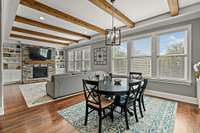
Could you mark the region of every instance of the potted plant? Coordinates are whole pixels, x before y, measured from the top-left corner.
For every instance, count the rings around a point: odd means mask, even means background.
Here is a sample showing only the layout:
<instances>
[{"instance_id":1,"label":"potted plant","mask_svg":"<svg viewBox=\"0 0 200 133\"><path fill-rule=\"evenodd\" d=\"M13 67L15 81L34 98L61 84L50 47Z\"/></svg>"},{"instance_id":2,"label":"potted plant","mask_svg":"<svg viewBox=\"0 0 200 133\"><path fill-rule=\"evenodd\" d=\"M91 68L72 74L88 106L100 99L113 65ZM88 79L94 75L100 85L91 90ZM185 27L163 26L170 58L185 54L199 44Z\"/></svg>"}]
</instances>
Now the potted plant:
<instances>
[{"instance_id":1,"label":"potted plant","mask_svg":"<svg viewBox=\"0 0 200 133\"><path fill-rule=\"evenodd\" d=\"M197 96L199 108L200 108L200 62L199 62L195 64L194 67L195 74L197 85Z\"/></svg>"}]
</instances>

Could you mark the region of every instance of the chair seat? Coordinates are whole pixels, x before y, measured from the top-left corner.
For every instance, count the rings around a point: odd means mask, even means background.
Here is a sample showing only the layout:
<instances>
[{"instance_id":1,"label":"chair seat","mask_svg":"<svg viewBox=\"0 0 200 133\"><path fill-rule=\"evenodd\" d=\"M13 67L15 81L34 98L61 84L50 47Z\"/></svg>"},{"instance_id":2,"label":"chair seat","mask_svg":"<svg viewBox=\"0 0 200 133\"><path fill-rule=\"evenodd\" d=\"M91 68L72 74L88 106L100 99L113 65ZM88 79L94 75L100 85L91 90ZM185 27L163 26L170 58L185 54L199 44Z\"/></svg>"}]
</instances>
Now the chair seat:
<instances>
[{"instance_id":1,"label":"chair seat","mask_svg":"<svg viewBox=\"0 0 200 133\"><path fill-rule=\"evenodd\" d=\"M105 108L113 104L113 100L109 99L106 98L102 96L101 98L101 108ZM96 108L100 108L100 106L98 104L92 103L90 102L94 102L96 102L92 99L89 100L92 101L87 103L90 105Z\"/></svg>"}]
</instances>

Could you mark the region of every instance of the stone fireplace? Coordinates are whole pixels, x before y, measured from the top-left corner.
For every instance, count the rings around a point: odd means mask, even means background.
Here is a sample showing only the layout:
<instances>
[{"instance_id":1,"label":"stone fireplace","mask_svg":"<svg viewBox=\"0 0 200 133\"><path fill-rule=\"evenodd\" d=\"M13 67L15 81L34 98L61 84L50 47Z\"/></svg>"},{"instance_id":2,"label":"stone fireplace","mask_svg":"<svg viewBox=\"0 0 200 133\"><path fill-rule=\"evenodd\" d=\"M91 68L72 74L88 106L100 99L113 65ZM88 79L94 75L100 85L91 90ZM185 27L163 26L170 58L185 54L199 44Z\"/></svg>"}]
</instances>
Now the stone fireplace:
<instances>
[{"instance_id":1,"label":"stone fireplace","mask_svg":"<svg viewBox=\"0 0 200 133\"><path fill-rule=\"evenodd\" d=\"M23 83L27 83L36 81L41 80L41 81L51 79L51 77L54 73L55 75L55 49L53 48L49 48L52 52L52 58L49 60L31 60L29 57L29 47L31 46L27 46L23 45L22 48L22 81ZM31 47L33 47L32 45Z\"/></svg>"}]
</instances>

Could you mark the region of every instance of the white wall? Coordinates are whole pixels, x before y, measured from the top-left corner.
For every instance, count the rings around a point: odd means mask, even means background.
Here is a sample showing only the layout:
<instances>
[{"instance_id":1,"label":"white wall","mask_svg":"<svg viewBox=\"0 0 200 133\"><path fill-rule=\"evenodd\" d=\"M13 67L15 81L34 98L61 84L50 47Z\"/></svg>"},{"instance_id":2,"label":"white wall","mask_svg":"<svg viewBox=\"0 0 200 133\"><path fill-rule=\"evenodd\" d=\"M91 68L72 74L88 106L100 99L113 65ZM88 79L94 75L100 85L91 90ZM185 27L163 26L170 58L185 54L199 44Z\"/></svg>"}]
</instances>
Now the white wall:
<instances>
[{"instance_id":1,"label":"white wall","mask_svg":"<svg viewBox=\"0 0 200 133\"><path fill-rule=\"evenodd\" d=\"M20 0L2 0L0 1L1 5L1 25L0 23L1 27L1 31L0 36L1 34L0 41L0 114L3 114L3 93L2 80L3 78L2 73L3 69L2 60L2 47L4 42L9 39L10 30L11 30L15 17L18 5L19 5Z\"/></svg>"}]
</instances>

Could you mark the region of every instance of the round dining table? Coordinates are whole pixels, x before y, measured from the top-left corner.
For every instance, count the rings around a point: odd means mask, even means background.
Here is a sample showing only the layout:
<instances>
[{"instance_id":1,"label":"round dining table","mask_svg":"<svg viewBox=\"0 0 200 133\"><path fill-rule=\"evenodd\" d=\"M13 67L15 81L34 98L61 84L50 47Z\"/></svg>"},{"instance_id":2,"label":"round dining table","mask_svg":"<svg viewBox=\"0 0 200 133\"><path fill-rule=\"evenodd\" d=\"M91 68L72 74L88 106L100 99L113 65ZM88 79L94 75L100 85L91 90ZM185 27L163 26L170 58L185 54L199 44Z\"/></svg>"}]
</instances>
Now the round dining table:
<instances>
[{"instance_id":1,"label":"round dining table","mask_svg":"<svg viewBox=\"0 0 200 133\"><path fill-rule=\"evenodd\" d=\"M112 80L109 79L105 80L100 80L99 83L99 88L98 92L101 94L106 95L122 95L127 94L127 93L129 90L129 83L132 83L139 84L137 83L142 81L137 79L133 79L129 80L128 78L112 78Z\"/></svg>"}]
</instances>

